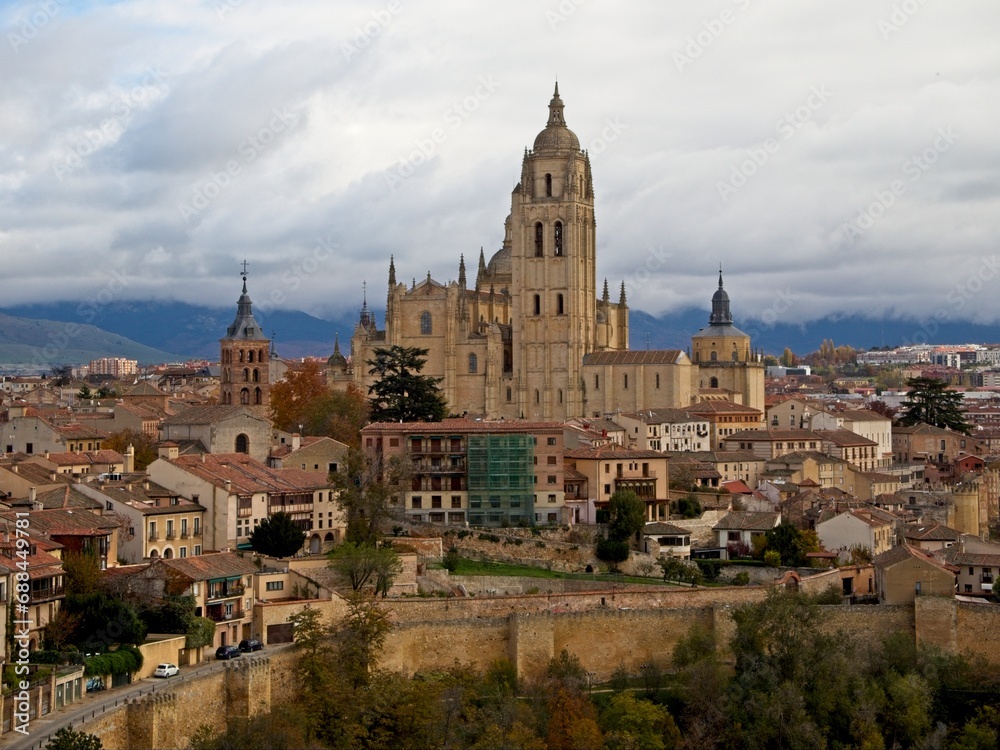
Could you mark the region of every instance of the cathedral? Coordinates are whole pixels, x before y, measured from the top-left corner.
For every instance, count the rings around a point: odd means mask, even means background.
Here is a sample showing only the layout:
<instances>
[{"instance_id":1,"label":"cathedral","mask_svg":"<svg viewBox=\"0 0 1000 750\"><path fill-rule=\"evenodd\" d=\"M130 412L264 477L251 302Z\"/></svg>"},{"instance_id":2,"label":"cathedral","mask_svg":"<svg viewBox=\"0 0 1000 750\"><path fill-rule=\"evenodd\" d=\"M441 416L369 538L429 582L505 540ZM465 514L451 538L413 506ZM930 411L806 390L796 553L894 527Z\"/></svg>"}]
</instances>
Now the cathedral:
<instances>
[{"instance_id":1,"label":"cathedral","mask_svg":"<svg viewBox=\"0 0 1000 750\"><path fill-rule=\"evenodd\" d=\"M611 300L607 279L598 298L594 189L589 156L564 120L564 105L556 84L546 125L523 156L520 181L513 190L501 248L487 261L481 248L474 284L470 286L464 256L459 259L457 282L440 283L429 275L410 285L397 281L394 259L390 257L384 329L379 329L366 298L351 341L352 370L336 345L327 370L334 388L352 381L366 393L371 381L365 361L373 359L375 350L396 345L428 350L424 373L438 378L452 413L496 418L558 421L622 411L689 406L707 398L725 398L763 410L763 367L751 349L749 337L734 326L721 274L708 327L692 337L692 356L678 350L628 351L629 317L624 281L616 301Z\"/></svg>"}]
</instances>

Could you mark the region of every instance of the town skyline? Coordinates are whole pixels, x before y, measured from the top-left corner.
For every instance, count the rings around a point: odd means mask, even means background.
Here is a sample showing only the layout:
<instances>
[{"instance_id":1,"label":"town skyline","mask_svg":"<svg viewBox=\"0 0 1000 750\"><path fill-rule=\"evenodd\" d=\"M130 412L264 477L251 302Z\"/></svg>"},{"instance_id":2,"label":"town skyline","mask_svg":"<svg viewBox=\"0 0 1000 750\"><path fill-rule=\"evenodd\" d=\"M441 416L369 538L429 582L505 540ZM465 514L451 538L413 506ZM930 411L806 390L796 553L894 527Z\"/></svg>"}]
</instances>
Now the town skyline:
<instances>
[{"instance_id":1,"label":"town skyline","mask_svg":"<svg viewBox=\"0 0 1000 750\"><path fill-rule=\"evenodd\" d=\"M7 155L0 162L8 218L0 244L7 266L6 303L95 299L123 268L132 280L116 299L230 300L237 263L248 258L258 304L278 293L312 315L333 316L358 306L363 279L376 297L391 254L402 277L456 278L455 256L497 251L522 152L542 124L554 79L560 80L568 122L592 157L598 205L598 273L627 283L630 305L654 315L705 304L704 282L722 262L742 318L800 321L861 310L873 315L995 322L1000 304L992 293L999 210L991 183L997 167L991 22L1000 11L983 2L953 10L912 2L805 10L786 2L758 5L742 0L709 8L614 8L570 1L475 12L458 7L434 11L398 2L318 8L305 3L277 8L229 0L164 10L144 3L92 3L85 8L10 6L2 13Z\"/></svg>"}]
</instances>

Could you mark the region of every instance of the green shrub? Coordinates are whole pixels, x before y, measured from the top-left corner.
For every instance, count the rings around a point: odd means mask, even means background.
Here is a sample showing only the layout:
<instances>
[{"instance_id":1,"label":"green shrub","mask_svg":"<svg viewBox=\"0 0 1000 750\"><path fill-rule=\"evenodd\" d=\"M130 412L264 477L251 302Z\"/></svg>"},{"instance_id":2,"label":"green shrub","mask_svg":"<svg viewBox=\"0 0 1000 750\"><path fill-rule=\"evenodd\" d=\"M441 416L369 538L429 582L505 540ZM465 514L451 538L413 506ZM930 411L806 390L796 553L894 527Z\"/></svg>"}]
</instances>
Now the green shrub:
<instances>
[{"instance_id":1,"label":"green shrub","mask_svg":"<svg viewBox=\"0 0 1000 750\"><path fill-rule=\"evenodd\" d=\"M776 550L769 549L764 552L764 564L768 567L776 568L781 566L781 554Z\"/></svg>"},{"instance_id":2,"label":"green shrub","mask_svg":"<svg viewBox=\"0 0 1000 750\"><path fill-rule=\"evenodd\" d=\"M750 580L749 574L745 571L741 571L733 577L733 585L740 586L745 586L749 584Z\"/></svg>"},{"instance_id":3,"label":"green shrub","mask_svg":"<svg viewBox=\"0 0 1000 750\"><path fill-rule=\"evenodd\" d=\"M118 676L135 673L141 669L143 662L142 654L138 649L130 647L124 647L114 651L96 655L85 660L85 676L100 676L107 675Z\"/></svg>"},{"instance_id":4,"label":"green shrub","mask_svg":"<svg viewBox=\"0 0 1000 750\"><path fill-rule=\"evenodd\" d=\"M614 564L622 562L628 559L629 555L629 547L627 543L622 541L607 539L602 539L597 543L596 555L600 560Z\"/></svg>"},{"instance_id":5,"label":"green shrub","mask_svg":"<svg viewBox=\"0 0 1000 750\"><path fill-rule=\"evenodd\" d=\"M37 664L58 664L64 661L63 653L58 650L50 649L40 649L30 653L29 662Z\"/></svg>"},{"instance_id":6,"label":"green shrub","mask_svg":"<svg viewBox=\"0 0 1000 750\"><path fill-rule=\"evenodd\" d=\"M453 574L458 566L460 558L457 547L453 546L452 545L444 556L443 561L444 568Z\"/></svg>"}]
</instances>

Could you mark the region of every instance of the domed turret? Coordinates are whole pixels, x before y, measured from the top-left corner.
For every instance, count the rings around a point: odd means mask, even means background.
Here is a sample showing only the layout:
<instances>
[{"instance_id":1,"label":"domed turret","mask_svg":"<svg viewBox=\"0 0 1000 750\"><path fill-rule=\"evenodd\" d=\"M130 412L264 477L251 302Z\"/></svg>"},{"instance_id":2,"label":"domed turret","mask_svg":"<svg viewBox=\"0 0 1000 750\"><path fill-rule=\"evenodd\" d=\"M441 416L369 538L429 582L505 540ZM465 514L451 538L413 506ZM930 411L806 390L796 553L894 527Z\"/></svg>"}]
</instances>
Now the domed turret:
<instances>
[{"instance_id":1,"label":"domed turret","mask_svg":"<svg viewBox=\"0 0 1000 750\"><path fill-rule=\"evenodd\" d=\"M730 305L730 299L728 294L723 287L723 281L721 268L720 267L719 278L719 286L712 299L712 310L709 321L710 325L718 326L721 325L732 325L733 321Z\"/></svg>"},{"instance_id":2,"label":"domed turret","mask_svg":"<svg viewBox=\"0 0 1000 750\"><path fill-rule=\"evenodd\" d=\"M578 138L566 125L563 113L564 105L559 95L558 88L558 83L556 83L553 97L549 105L549 118L546 127L536 136L533 146L533 152L541 152L560 151L567 150L580 151L580 143Z\"/></svg>"}]
</instances>

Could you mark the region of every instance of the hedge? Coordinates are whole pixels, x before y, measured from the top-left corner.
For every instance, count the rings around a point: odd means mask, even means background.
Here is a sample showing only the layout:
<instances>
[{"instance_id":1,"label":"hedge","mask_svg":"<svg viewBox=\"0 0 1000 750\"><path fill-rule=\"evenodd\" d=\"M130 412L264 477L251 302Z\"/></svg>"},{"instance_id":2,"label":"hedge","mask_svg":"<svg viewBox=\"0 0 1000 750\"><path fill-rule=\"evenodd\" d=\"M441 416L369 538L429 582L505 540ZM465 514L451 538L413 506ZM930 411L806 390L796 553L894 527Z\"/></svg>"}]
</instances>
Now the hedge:
<instances>
[{"instance_id":1,"label":"hedge","mask_svg":"<svg viewBox=\"0 0 1000 750\"><path fill-rule=\"evenodd\" d=\"M102 676L107 675L118 676L135 673L141 669L143 662L142 654L138 649L130 647L124 647L115 651L96 655L85 660L85 668L84 672L86 676Z\"/></svg>"}]
</instances>

